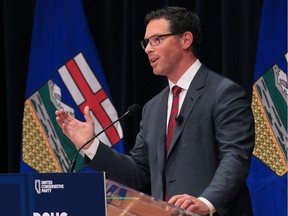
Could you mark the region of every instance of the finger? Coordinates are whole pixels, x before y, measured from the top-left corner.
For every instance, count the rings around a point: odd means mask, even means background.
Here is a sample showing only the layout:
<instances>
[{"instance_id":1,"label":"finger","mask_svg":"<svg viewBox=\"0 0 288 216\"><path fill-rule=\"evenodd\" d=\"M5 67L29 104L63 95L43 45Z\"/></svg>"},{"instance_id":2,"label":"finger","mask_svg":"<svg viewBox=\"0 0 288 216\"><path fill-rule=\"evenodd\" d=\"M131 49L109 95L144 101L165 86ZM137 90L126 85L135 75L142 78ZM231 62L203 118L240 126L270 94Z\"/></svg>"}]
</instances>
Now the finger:
<instances>
[{"instance_id":1,"label":"finger","mask_svg":"<svg viewBox=\"0 0 288 216\"><path fill-rule=\"evenodd\" d=\"M55 112L56 116L61 116L65 114L66 113L64 109L59 109L61 110L56 110Z\"/></svg>"},{"instance_id":2,"label":"finger","mask_svg":"<svg viewBox=\"0 0 288 216\"><path fill-rule=\"evenodd\" d=\"M193 204L189 206L186 210L197 214L206 214L207 213L208 215L208 212L206 212L204 213L202 209L201 211L201 209L197 204Z\"/></svg>"},{"instance_id":3,"label":"finger","mask_svg":"<svg viewBox=\"0 0 288 216\"><path fill-rule=\"evenodd\" d=\"M186 206L188 202L187 201L185 205L185 203L186 199L184 197L180 197L182 198L179 198L175 201L173 205L177 206L178 207L182 208L182 206L188 207Z\"/></svg>"},{"instance_id":4,"label":"finger","mask_svg":"<svg viewBox=\"0 0 288 216\"><path fill-rule=\"evenodd\" d=\"M74 119L74 117L69 115L70 114L64 113L66 114L62 115L62 122L67 126L68 126L70 122Z\"/></svg>"},{"instance_id":5,"label":"finger","mask_svg":"<svg viewBox=\"0 0 288 216\"><path fill-rule=\"evenodd\" d=\"M85 106L84 111L84 117L87 123L89 123L93 122L91 117L90 112L89 106Z\"/></svg>"},{"instance_id":6,"label":"finger","mask_svg":"<svg viewBox=\"0 0 288 216\"><path fill-rule=\"evenodd\" d=\"M199 202L198 203L196 199L187 209L189 211L194 213L203 215L204 214L209 214L210 212L209 208L203 203Z\"/></svg>"},{"instance_id":7,"label":"finger","mask_svg":"<svg viewBox=\"0 0 288 216\"><path fill-rule=\"evenodd\" d=\"M192 205L193 205L193 201L191 199L187 199L183 201L183 202L179 207L183 209L186 209Z\"/></svg>"},{"instance_id":8,"label":"finger","mask_svg":"<svg viewBox=\"0 0 288 216\"><path fill-rule=\"evenodd\" d=\"M69 116L68 115L63 109L62 109L55 111L56 117L56 119L60 120L58 121L62 121Z\"/></svg>"},{"instance_id":9,"label":"finger","mask_svg":"<svg viewBox=\"0 0 288 216\"><path fill-rule=\"evenodd\" d=\"M64 119L62 115L61 116L59 112L56 117L56 120L59 126L62 128L64 121Z\"/></svg>"},{"instance_id":10,"label":"finger","mask_svg":"<svg viewBox=\"0 0 288 216\"><path fill-rule=\"evenodd\" d=\"M181 195L175 195L171 198L170 199L168 202L170 204L175 204L177 201L179 199L183 196Z\"/></svg>"}]
</instances>

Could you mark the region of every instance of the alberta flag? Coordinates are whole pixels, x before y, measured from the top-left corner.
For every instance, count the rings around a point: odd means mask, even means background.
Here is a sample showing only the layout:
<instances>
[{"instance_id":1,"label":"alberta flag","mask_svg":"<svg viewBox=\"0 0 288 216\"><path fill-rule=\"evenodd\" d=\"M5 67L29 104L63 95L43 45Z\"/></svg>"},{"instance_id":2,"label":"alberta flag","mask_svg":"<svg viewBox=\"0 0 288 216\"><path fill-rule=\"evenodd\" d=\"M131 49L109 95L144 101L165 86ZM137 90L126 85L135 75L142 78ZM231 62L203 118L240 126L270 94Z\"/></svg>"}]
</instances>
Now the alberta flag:
<instances>
[{"instance_id":1,"label":"alberta flag","mask_svg":"<svg viewBox=\"0 0 288 216\"><path fill-rule=\"evenodd\" d=\"M95 123L95 134L100 131L118 118L117 113L112 103L110 94L101 65L97 51L87 23L82 0L38 0L36 3L33 32L31 46L29 67L23 120L22 147L21 172L65 172L69 170L69 166L76 152L76 149L73 144L62 132L56 121L55 110L62 108L80 120L84 120L83 115L83 109L87 104L90 108L90 112ZM103 142L121 152L124 152L123 135L119 121L103 133L98 138ZM80 154L77 159L76 170L82 168L83 156Z\"/></svg>"},{"instance_id":2,"label":"alberta flag","mask_svg":"<svg viewBox=\"0 0 288 216\"><path fill-rule=\"evenodd\" d=\"M254 216L261 216L265 215L282 216L287 215L287 173L288 169L287 160L288 141L287 130L287 100L288 94L287 71L287 62L288 58L287 49L287 0L264 0L259 34L257 56L255 71L252 101L252 108L255 120L256 140L253 156L252 164L248 180L252 201Z\"/></svg>"}]
</instances>

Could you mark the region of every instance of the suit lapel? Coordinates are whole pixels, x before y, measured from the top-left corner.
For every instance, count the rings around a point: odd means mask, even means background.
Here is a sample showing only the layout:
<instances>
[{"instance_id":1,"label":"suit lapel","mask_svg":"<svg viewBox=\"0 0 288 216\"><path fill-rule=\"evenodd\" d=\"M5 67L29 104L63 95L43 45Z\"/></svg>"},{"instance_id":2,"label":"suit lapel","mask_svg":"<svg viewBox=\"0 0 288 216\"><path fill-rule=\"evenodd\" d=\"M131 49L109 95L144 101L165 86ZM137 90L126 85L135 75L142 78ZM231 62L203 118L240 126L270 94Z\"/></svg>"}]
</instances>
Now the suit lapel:
<instances>
[{"instance_id":1,"label":"suit lapel","mask_svg":"<svg viewBox=\"0 0 288 216\"><path fill-rule=\"evenodd\" d=\"M178 139L181 134L186 123L194 108L201 96L201 94L200 89L204 88L208 70L204 65L202 65L197 72L195 76L190 85L182 105L179 115L183 117L183 121L175 126L174 133L167 156L167 160Z\"/></svg>"},{"instance_id":2,"label":"suit lapel","mask_svg":"<svg viewBox=\"0 0 288 216\"><path fill-rule=\"evenodd\" d=\"M167 111L168 97L169 91L169 87L167 87L164 91L161 99L159 102L158 106L159 108L158 112L159 116L157 123L159 132L157 133L157 137L155 141L156 144L157 142L157 151L158 163L162 174L163 173L164 173L165 152L166 135L166 131Z\"/></svg>"}]
</instances>

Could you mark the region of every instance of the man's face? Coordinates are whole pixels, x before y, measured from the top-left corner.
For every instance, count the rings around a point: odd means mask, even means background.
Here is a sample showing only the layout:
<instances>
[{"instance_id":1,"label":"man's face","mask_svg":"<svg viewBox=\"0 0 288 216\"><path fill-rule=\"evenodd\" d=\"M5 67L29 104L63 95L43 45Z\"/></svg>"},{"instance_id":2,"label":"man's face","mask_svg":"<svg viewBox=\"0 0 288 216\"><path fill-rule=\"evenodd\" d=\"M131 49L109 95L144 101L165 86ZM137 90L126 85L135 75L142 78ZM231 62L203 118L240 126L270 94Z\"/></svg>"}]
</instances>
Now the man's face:
<instances>
[{"instance_id":1,"label":"man's face","mask_svg":"<svg viewBox=\"0 0 288 216\"><path fill-rule=\"evenodd\" d=\"M155 75L160 75L168 77L168 78L174 75L172 74L176 73L179 68L179 66L183 52L181 44L181 38L177 35L166 36L160 37L160 43L154 46L152 46L149 42L144 51L148 54L149 61ZM156 19L158 20L153 20L149 22L146 28L145 39L148 39L152 37L171 33L169 26L169 22L165 19Z\"/></svg>"}]
</instances>

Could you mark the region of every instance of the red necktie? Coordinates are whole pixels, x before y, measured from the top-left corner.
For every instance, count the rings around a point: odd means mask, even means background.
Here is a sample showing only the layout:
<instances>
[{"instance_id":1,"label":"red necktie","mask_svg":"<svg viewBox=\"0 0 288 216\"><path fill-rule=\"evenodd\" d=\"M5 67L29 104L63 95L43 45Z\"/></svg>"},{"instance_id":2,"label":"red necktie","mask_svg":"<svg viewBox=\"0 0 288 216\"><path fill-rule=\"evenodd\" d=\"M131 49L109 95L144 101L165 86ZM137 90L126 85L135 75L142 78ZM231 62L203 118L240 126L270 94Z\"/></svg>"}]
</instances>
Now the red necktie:
<instances>
[{"instance_id":1,"label":"red necktie","mask_svg":"<svg viewBox=\"0 0 288 216\"><path fill-rule=\"evenodd\" d=\"M166 152L168 152L172 139L174 132L174 128L176 124L176 119L178 114L179 104L179 95L182 89L181 87L175 85L172 89L173 97L172 105L171 107L171 111L168 123L168 128L166 138Z\"/></svg>"},{"instance_id":2,"label":"red necktie","mask_svg":"<svg viewBox=\"0 0 288 216\"><path fill-rule=\"evenodd\" d=\"M172 105L171 107L171 111L168 123L168 128L166 136L166 155L167 155L174 132L174 128L176 124L176 118L178 114L179 104L179 95L182 89L178 86L175 85L172 89L173 97ZM164 185L164 199L167 203L168 200L168 197L166 193L166 185Z\"/></svg>"}]
</instances>

